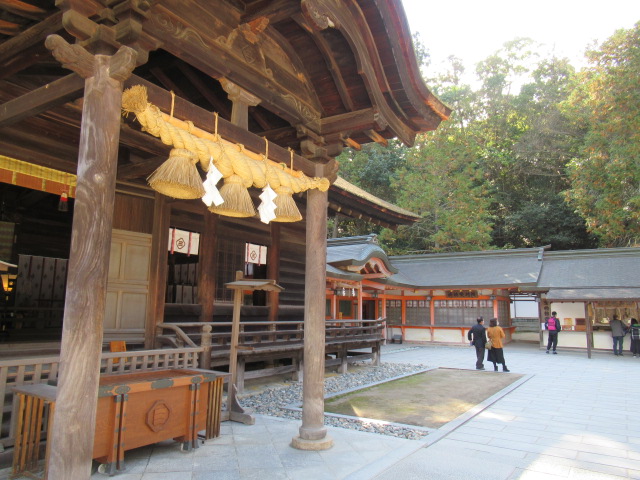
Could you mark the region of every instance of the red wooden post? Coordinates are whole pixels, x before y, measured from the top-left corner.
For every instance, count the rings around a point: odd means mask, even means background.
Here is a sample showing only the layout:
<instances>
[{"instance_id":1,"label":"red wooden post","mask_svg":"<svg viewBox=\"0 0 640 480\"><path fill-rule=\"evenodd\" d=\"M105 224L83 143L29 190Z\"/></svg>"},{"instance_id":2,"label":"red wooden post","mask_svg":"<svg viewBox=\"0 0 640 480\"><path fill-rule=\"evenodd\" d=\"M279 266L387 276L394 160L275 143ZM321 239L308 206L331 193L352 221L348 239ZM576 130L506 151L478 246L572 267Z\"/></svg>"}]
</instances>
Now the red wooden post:
<instances>
[{"instance_id":1,"label":"red wooden post","mask_svg":"<svg viewBox=\"0 0 640 480\"><path fill-rule=\"evenodd\" d=\"M306 450L324 450L333 446L333 440L328 436L324 422L325 322L326 254L326 240L328 193L313 189L307 192L306 257L304 335L303 394L303 402L302 425L299 430L299 436L293 438L291 445L295 448Z\"/></svg>"},{"instance_id":2,"label":"red wooden post","mask_svg":"<svg viewBox=\"0 0 640 480\"><path fill-rule=\"evenodd\" d=\"M50 480L86 479L90 478L94 436L102 338L115 191L122 91L123 82L135 66L136 52L124 46L113 56L101 55L94 56L78 45L70 45L58 35L47 37L46 45L64 66L72 69L86 79L77 172L77 186L67 284L60 361L60 371L53 428L50 434L51 450L49 476Z\"/></svg>"}]
</instances>

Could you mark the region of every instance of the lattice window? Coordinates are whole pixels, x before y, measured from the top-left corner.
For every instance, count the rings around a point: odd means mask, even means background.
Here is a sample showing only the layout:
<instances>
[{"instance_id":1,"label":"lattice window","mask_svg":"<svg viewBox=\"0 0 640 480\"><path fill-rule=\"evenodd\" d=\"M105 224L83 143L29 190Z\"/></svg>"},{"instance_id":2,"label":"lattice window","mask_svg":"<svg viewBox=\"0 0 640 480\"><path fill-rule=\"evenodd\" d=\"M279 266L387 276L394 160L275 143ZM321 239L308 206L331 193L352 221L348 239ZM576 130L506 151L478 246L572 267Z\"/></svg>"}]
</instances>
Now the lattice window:
<instances>
[{"instance_id":1,"label":"lattice window","mask_svg":"<svg viewBox=\"0 0 640 480\"><path fill-rule=\"evenodd\" d=\"M430 312L430 301L426 300L406 300L406 316L405 320L407 325L430 325L431 321Z\"/></svg>"},{"instance_id":2,"label":"lattice window","mask_svg":"<svg viewBox=\"0 0 640 480\"><path fill-rule=\"evenodd\" d=\"M437 325L459 326L475 324L477 316L482 316L487 320L493 317L493 300L459 299L461 300L434 300L434 315L435 319L434 324Z\"/></svg>"},{"instance_id":3,"label":"lattice window","mask_svg":"<svg viewBox=\"0 0 640 480\"><path fill-rule=\"evenodd\" d=\"M401 308L402 300L386 300L386 305L387 325L400 325L402 318L402 306Z\"/></svg>"}]
</instances>

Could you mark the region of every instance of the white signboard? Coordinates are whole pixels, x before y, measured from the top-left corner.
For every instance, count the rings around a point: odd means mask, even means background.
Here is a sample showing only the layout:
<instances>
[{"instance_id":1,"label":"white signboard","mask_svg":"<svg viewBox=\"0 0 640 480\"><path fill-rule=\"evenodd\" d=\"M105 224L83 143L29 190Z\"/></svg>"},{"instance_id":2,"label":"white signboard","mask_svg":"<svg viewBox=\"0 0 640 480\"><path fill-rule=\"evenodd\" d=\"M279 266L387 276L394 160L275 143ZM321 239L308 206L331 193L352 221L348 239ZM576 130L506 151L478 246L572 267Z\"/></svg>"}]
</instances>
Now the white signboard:
<instances>
[{"instance_id":1,"label":"white signboard","mask_svg":"<svg viewBox=\"0 0 640 480\"><path fill-rule=\"evenodd\" d=\"M266 264L267 252L267 247L265 246L257 245L248 243L246 244L245 263L252 263L261 265Z\"/></svg>"},{"instance_id":2,"label":"white signboard","mask_svg":"<svg viewBox=\"0 0 640 480\"><path fill-rule=\"evenodd\" d=\"M190 232L173 228L170 228L168 250L172 253L177 252L189 255L198 255L199 247L199 233Z\"/></svg>"}]
</instances>

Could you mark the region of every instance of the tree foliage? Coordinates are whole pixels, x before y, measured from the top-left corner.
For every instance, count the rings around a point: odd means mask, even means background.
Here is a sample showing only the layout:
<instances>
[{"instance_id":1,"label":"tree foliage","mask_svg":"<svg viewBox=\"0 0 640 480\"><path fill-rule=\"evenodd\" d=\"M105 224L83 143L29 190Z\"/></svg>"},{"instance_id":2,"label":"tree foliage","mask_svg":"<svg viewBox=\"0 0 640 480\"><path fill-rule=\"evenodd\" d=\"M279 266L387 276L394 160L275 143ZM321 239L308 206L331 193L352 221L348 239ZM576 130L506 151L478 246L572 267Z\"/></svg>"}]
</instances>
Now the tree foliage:
<instances>
[{"instance_id":1,"label":"tree foliage","mask_svg":"<svg viewBox=\"0 0 640 480\"><path fill-rule=\"evenodd\" d=\"M640 26L618 32L601 47L588 53L591 65L577 73L567 59L539 56L536 45L529 39L516 39L477 65L478 86L473 87L463 81L465 70L460 60L451 56L449 70L428 80L429 86L442 101L452 107L453 115L435 131L420 136L410 149L393 141L388 149L375 144L366 146L359 152L348 150L340 157L341 173L347 180L384 199L419 214L422 219L410 227L400 227L397 231L373 229L362 221L340 221L341 234L357 235L374 231L392 254L420 251L452 251L549 245L554 249L570 249L625 245L638 242L640 229ZM419 45L423 66L429 62L428 51Z\"/></svg>"},{"instance_id":2,"label":"tree foliage","mask_svg":"<svg viewBox=\"0 0 640 480\"><path fill-rule=\"evenodd\" d=\"M587 54L590 64L577 78L575 89L566 105L567 110L586 131L581 151L568 165L568 171L571 178L571 187L567 195L570 202L586 220L589 230L598 236L603 246L621 246L638 243L640 238L640 27L640 22L631 29L618 31L598 49L591 50Z\"/></svg>"}]
</instances>

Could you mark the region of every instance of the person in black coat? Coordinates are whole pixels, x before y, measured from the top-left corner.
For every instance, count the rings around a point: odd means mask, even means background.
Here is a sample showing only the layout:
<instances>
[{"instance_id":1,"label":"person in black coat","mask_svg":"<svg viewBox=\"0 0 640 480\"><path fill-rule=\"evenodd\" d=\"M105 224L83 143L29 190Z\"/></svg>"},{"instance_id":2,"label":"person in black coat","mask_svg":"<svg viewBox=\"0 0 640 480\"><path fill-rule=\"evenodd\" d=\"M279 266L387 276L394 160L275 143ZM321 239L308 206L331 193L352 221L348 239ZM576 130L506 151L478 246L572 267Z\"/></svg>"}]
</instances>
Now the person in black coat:
<instances>
[{"instance_id":1,"label":"person in black coat","mask_svg":"<svg viewBox=\"0 0 640 480\"><path fill-rule=\"evenodd\" d=\"M476 364L476 370L485 370L483 363L485 349L485 345L487 341L486 330L483 324L484 322L483 317L477 317L477 324L470 329L467 336L471 346L475 346L477 359Z\"/></svg>"}]
</instances>

